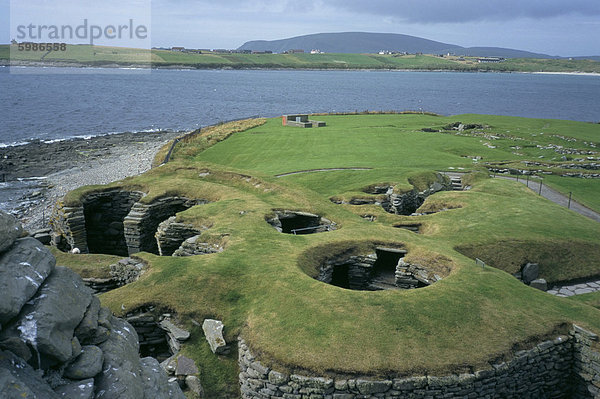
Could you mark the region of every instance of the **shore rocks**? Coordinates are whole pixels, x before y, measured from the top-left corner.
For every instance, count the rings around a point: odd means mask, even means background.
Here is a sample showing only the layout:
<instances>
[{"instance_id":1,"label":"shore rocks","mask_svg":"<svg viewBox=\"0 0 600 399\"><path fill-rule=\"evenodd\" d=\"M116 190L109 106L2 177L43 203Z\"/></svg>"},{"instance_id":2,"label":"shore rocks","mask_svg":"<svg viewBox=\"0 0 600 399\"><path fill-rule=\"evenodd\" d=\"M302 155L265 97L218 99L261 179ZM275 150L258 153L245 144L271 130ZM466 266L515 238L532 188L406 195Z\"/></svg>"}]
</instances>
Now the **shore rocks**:
<instances>
[{"instance_id":1,"label":"shore rocks","mask_svg":"<svg viewBox=\"0 0 600 399\"><path fill-rule=\"evenodd\" d=\"M2 212L0 215L0 252L4 251L10 247L18 237L21 237L23 233L23 230L19 222L12 216Z\"/></svg>"},{"instance_id":2,"label":"shore rocks","mask_svg":"<svg viewBox=\"0 0 600 399\"><path fill-rule=\"evenodd\" d=\"M49 251L33 238L15 239L4 237L5 242L13 241L0 256L0 303L2 311L2 324L0 334L0 398L36 397L41 398L126 398L139 399L162 398L185 398L178 385L168 383L167 376L155 359L140 359L138 352L138 337L132 326L123 320L113 317L109 309L101 307L99 301L84 284L80 277L69 269L55 265L55 261Z\"/></svg>"}]
</instances>

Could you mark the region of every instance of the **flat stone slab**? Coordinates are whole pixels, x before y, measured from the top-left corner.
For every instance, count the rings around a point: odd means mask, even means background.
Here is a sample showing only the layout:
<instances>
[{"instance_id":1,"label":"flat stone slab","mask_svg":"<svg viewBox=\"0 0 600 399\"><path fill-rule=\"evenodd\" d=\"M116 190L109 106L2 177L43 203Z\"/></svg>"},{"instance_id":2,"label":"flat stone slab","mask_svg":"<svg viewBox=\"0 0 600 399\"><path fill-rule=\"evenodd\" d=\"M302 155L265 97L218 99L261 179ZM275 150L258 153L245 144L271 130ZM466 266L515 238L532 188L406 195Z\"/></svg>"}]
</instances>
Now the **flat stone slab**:
<instances>
[{"instance_id":1,"label":"flat stone slab","mask_svg":"<svg viewBox=\"0 0 600 399\"><path fill-rule=\"evenodd\" d=\"M182 356L177 357L176 363L175 376L181 376L198 375L199 370L194 361L186 356L180 355Z\"/></svg>"},{"instance_id":2,"label":"flat stone slab","mask_svg":"<svg viewBox=\"0 0 600 399\"><path fill-rule=\"evenodd\" d=\"M594 280L592 281L570 285L560 286L554 287L552 290L546 291L551 294L562 297L567 297L577 295L581 295L600 291L600 280Z\"/></svg>"},{"instance_id":3,"label":"flat stone slab","mask_svg":"<svg viewBox=\"0 0 600 399\"><path fill-rule=\"evenodd\" d=\"M210 346L212 352L216 354L225 354L229 352L229 348L227 346L222 332L224 327L222 321L210 319L205 319L202 326L206 339Z\"/></svg>"},{"instance_id":4,"label":"flat stone slab","mask_svg":"<svg viewBox=\"0 0 600 399\"><path fill-rule=\"evenodd\" d=\"M182 328L179 327L172 322L168 319L165 319L160 322L160 327L172 336L176 340L181 342L185 341L190 338L190 333Z\"/></svg>"}]
</instances>

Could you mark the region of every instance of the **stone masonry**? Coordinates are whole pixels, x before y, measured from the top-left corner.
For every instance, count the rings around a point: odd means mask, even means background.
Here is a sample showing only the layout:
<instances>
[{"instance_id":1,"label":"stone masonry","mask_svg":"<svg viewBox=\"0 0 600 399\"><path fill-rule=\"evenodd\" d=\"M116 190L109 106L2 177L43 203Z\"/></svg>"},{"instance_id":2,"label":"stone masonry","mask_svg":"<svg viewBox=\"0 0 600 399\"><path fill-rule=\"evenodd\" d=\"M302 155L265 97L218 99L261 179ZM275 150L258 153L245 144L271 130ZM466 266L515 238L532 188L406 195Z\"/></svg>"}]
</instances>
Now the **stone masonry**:
<instances>
[{"instance_id":1,"label":"stone masonry","mask_svg":"<svg viewBox=\"0 0 600 399\"><path fill-rule=\"evenodd\" d=\"M531 349L516 352L510 361L492 365L487 369L466 374L439 376L418 376L383 379L374 379L369 377L325 376L310 376L283 373L265 366L254 356L243 339L238 341L241 391L242 399L270 399L274 398L299 399L422 398L536 398L594 398L600 396L600 358L598 336L574 325L569 335L561 335L553 340L544 341Z\"/></svg>"},{"instance_id":2,"label":"stone masonry","mask_svg":"<svg viewBox=\"0 0 600 399\"><path fill-rule=\"evenodd\" d=\"M146 204L139 202L145 194L137 191L127 191L117 188L88 194L83 197L80 205L67 207L59 203L54 209L51 223L53 230L53 244L62 250L68 251L76 248L82 253L102 253L126 256L142 251L159 254L156 235L159 224L180 212L198 204L206 203L208 201L176 197L163 197ZM177 238L172 234L166 234L162 242L169 255L178 248L184 240L200 232L186 225L184 230L176 230L180 233Z\"/></svg>"}]
</instances>

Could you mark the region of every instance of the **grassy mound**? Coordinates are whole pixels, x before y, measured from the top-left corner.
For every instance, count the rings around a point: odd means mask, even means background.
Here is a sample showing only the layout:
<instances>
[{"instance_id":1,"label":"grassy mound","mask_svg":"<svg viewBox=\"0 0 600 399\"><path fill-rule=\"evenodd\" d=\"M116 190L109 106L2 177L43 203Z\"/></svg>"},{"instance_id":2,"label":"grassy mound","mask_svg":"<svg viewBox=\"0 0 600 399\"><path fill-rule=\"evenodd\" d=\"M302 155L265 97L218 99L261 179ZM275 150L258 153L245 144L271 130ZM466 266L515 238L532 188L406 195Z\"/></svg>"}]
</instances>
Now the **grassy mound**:
<instances>
[{"instance_id":1,"label":"grassy mound","mask_svg":"<svg viewBox=\"0 0 600 399\"><path fill-rule=\"evenodd\" d=\"M279 119L253 122L247 127L222 125L218 136L227 140L197 137L177 145L170 163L112 185L148 192L144 202L168 193L212 200L209 204L196 206L176 215L179 221L211 227L205 232L211 239L227 243L222 253L182 258L138 254L149 263L149 270L136 282L102 295L102 302L119 314L150 303L177 313L196 335L202 335L192 322L210 317L224 320L226 340L233 342L240 333L264 362L284 369L318 373L333 371L354 375L405 375L415 373L441 374L481 367L535 341L562 330L571 321L600 332L599 310L578 301L558 298L523 285L509 274L526 261L537 261L549 282L600 275L600 224L543 199L517 182L488 178L482 162L520 161L539 157L560 158L551 145L559 136L577 139L570 145L582 147L600 133L600 125L571 122L476 115L444 117L432 115L356 115L352 116L319 116L328 127L315 129L283 127ZM319 262L340 251L360 252L376 243L398 246L408 250L407 259L445 272L441 281L421 290L365 292L348 290L319 282L313 278ZM380 205L333 204L330 197L368 196L364 189L387 182L398 190L426 187L435 171L442 170L476 171L465 178L472 190L439 192L427 198L421 209L438 213L419 216L403 216L386 213ZM194 339L183 350L207 368L216 367L223 376L210 372L205 384L209 397L224 397L236 380L235 356L216 361L201 339ZM336 222L337 230L309 235L281 234L264 220L278 208L313 213ZM457 122L482 126L468 130L432 131ZM76 204L83 193L99 189L91 186L71 193L65 201ZM478 268L472 258L476 255L495 267ZM393 227L401 224L420 225L419 233ZM293 171L307 172L275 177Z\"/></svg>"}]
</instances>

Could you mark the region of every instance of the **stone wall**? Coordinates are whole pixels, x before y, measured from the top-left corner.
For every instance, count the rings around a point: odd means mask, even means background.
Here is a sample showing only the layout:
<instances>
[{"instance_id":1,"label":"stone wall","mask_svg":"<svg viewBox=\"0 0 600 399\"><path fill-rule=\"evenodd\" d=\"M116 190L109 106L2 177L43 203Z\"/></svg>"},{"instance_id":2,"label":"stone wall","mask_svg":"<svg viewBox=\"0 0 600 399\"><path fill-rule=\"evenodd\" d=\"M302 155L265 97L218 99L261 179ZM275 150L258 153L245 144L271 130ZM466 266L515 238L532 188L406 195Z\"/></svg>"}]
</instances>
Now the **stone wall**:
<instances>
[{"instance_id":1,"label":"stone wall","mask_svg":"<svg viewBox=\"0 0 600 399\"><path fill-rule=\"evenodd\" d=\"M143 195L141 192L130 192L118 190L109 190L111 191L93 193L85 196L82 202L85 221L85 226L87 237L87 247L89 252L119 255L125 256L128 254L127 249L123 226L123 220L133 207L134 203L140 200Z\"/></svg>"},{"instance_id":2,"label":"stone wall","mask_svg":"<svg viewBox=\"0 0 600 399\"><path fill-rule=\"evenodd\" d=\"M105 191L92 193L83 197L80 206L67 207L60 204L55 207L50 223L53 230L53 244L62 250L71 250L77 247L81 253L102 253L128 256L127 247L124 236L123 220L130 211L134 203L142 198L145 193L125 191L120 189L113 189Z\"/></svg>"},{"instance_id":3,"label":"stone wall","mask_svg":"<svg viewBox=\"0 0 600 399\"><path fill-rule=\"evenodd\" d=\"M160 223L155 234L158 250L160 256L171 256L175 251L179 249L183 242L192 237L197 236L201 233L201 230L189 224L176 222L176 217L173 216Z\"/></svg>"},{"instance_id":4,"label":"stone wall","mask_svg":"<svg viewBox=\"0 0 600 399\"><path fill-rule=\"evenodd\" d=\"M123 220L125 237L129 254L133 254L142 251L159 254L155 234L160 223L179 212L183 211L199 203L204 203L207 201L197 201L182 197L164 197L156 200L149 204L136 203L131 210Z\"/></svg>"},{"instance_id":5,"label":"stone wall","mask_svg":"<svg viewBox=\"0 0 600 399\"><path fill-rule=\"evenodd\" d=\"M598 335L574 325L574 329L571 333L574 343L574 365L573 369L574 379L578 382L573 397L582 398L596 398L600 397L600 345Z\"/></svg>"},{"instance_id":6,"label":"stone wall","mask_svg":"<svg viewBox=\"0 0 600 399\"><path fill-rule=\"evenodd\" d=\"M369 254L369 255L338 258L331 259L321 266L317 280L344 288L356 290L368 290L371 274L377 258L375 254Z\"/></svg>"},{"instance_id":7,"label":"stone wall","mask_svg":"<svg viewBox=\"0 0 600 399\"><path fill-rule=\"evenodd\" d=\"M376 185L368 187L364 192L375 195L383 196L383 198L369 197L365 198L357 197L353 198L346 202L333 198L332 201L339 204L348 203L352 205L363 205L370 204L381 205L387 212L402 215L411 215L422 205L427 197L437 192L453 190L452 181L447 176L437 173L436 180L425 190L419 191L415 188L407 192L399 193L394 193L394 186L384 185Z\"/></svg>"},{"instance_id":8,"label":"stone wall","mask_svg":"<svg viewBox=\"0 0 600 399\"><path fill-rule=\"evenodd\" d=\"M562 335L553 340L545 341L528 350L516 352L510 361L492 365L490 368L467 374L439 376L418 376L399 378L379 379L330 375L325 377L283 373L265 366L254 357L244 340L239 339L239 379L243 399L270 399L275 398L298 399L421 398L521 398L525 397L546 398L589 398L598 397L600 382L600 355L596 335L575 326L569 336Z\"/></svg>"},{"instance_id":9,"label":"stone wall","mask_svg":"<svg viewBox=\"0 0 600 399\"><path fill-rule=\"evenodd\" d=\"M388 201L381 204L387 212L403 215L409 215L415 212L423 203L428 196L440 191L452 190L452 182L444 176L440 174L437 174L437 180L426 189L420 192L416 189L400 194L392 193L387 194Z\"/></svg>"},{"instance_id":10,"label":"stone wall","mask_svg":"<svg viewBox=\"0 0 600 399\"><path fill-rule=\"evenodd\" d=\"M60 204L54 209L51 223L53 230L53 244L62 250L68 251L77 248L82 253L99 253L126 256L142 251L159 254L156 235L159 224L174 215L195 205L208 202L203 200L193 200L181 197L166 197L158 199L147 205L139 202L145 194L141 192L132 192L118 189L89 193L83 197L79 206L67 207ZM198 234L197 230L187 228L184 230L171 231L163 239L168 256L178 248L185 239ZM174 248L170 248L170 242Z\"/></svg>"}]
</instances>

